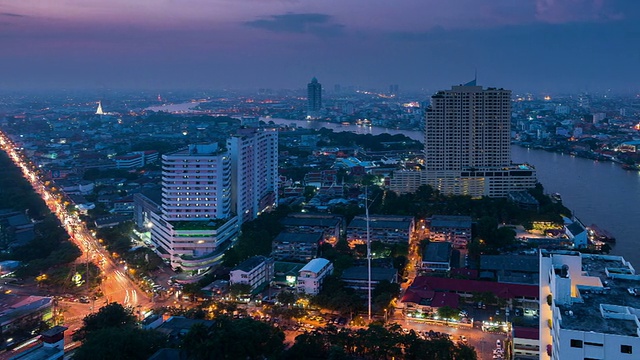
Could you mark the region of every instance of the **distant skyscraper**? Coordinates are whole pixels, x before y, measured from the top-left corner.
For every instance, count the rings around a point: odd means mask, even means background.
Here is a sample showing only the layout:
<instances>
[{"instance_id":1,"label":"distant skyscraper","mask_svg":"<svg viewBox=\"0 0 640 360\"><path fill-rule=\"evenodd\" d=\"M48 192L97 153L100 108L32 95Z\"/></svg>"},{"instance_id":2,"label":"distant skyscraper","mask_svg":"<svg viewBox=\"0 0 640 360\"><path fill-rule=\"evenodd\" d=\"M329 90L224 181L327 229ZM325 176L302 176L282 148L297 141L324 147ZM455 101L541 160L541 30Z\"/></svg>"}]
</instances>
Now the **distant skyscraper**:
<instances>
[{"instance_id":1,"label":"distant skyscraper","mask_svg":"<svg viewBox=\"0 0 640 360\"><path fill-rule=\"evenodd\" d=\"M535 169L527 165L512 165L510 147L511 91L502 89L489 88L485 89L476 85L475 80L464 85L453 86L451 90L441 91L432 96L431 105L426 112L425 135L425 172L395 172L391 188L401 192L414 191L417 184L427 184L445 194L459 194L475 196L506 197L509 192L523 190L534 187L536 182Z\"/></svg>"},{"instance_id":2,"label":"distant skyscraper","mask_svg":"<svg viewBox=\"0 0 640 360\"><path fill-rule=\"evenodd\" d=\"M308 93L308 97L307 116L313 118L318 117L321 109L322 109L322 86L315 77L314 77L307 87Z\"/></svg>"}]
</instances>

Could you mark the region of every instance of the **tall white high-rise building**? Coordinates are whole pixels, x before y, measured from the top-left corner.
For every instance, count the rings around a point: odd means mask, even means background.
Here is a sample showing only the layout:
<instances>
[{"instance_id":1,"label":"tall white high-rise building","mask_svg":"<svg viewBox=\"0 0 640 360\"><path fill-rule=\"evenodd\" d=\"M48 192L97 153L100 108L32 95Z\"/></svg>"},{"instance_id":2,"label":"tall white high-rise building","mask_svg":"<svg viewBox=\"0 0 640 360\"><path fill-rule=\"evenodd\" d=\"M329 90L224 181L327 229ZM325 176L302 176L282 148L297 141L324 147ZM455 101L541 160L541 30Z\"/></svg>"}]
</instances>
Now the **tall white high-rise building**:
<instances>
[{"instance_id":1,"label":"tall white high-rise building","mask_svg":"<svg viewBox=\"0 0 640 360\"><path fill-rule=\"evenodd\" d=\"M640 352L640 275L636 274L634 267L621 256L582 254L578 252L560 251L547 252L541 250L539 279L540 289L539 301L540 359L544 360L559 359L638 359Z\"/></svg>"},{"instance_id":2,"label":"tall white high-rise building","mask_svg":"<svg viewBox=\"0 0 640 360\"><path fill-rule=\"evenodd\" d=\"M234 214L231 204L231 156L227 150L219 148L217 144L191 145L187 148L162 156L162 196L161 213L151 213L151 239L160 255L169 259L171 266L175 269L179 268L196 274L206 270L221 259L224 251L237 237L239 226L238 217Z\"/></svg>"},{"instance_id":3,"label":"tall white high-rise building","mask_svg":"<svg viewBox=\"0 0 640 360\"><path fill-rule=\"evenodd\" d=\"M277 203L278 157L278 134L276 129L260 129L248 128L239 130L236 134L227 140L227 146L231 157L232 199L231 204L233 211L238 215L240 223L255 219L258 215L275 207Z\"/></svg>"},{"instance_id":4,"label":"tall white high-rise building","mask_svg":"<svg viewBox=\"0 0 640 360\"><path fill-rule=\"evenodd\" d=\"M425 171L397 171L391 183L391 189L400 192L415 191L415 184L427 184L445 194L500 197L506 197L509 192L523 190L534 187L536 182L535 169L527 165L512 165L511 160L510 141L511 91L502 89L490 88L484 89L473 81L464 85L453 86L451 90L440 91L432 96L430 107L426 110L425 123Z\"/></svg>"},{"instance_id":5,"label":"tall white high-rise building","mask_svg":"<svg viewBox=\"0 0 640 360\"><path fill-rule=\"evenodd\" d=\"M465 86L453 86L451 90L441 91L432 96L431 106L426 112L425 141L425 170L430 171L467 171L471 169L494 169L511 165L510 136L511 102L511 90L489 88L484 90L481 86L463 85Z\"/></svg>"}]
</instances>

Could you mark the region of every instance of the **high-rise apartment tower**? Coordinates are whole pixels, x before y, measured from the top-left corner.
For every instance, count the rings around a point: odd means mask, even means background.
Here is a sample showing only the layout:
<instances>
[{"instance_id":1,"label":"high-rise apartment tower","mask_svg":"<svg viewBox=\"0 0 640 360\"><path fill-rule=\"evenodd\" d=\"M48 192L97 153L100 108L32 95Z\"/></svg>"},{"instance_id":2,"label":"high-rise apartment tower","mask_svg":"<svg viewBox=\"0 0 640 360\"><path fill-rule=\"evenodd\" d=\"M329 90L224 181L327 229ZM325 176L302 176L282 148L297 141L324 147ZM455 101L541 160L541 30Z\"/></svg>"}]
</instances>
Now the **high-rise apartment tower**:
<instances>
[{"instance_id":1,"label":"high-rise apartment tower","mask_svg":"<svg viewBox=\"0 0 640 360\"><path fill-rule=\"evenodd\" d=\"M260 129L248 128L239 130L236 134L227 140L227 144L231 157L231 179L232 198L231 205L233 210L239 217L241 223L255 219L258 215L275 207L277 203L278 157L278 132L274 129Z\"/></svg>"},{"instance_id":2,"label":"high-rise apartment tower","mask_svg":"<svg viewBox=\"0 0 640 360\"><path fill-rule=\"evenodd\" d=\"M237 237L239 226L238 216L232 211L231 174L231 157L228 151L220 148L215 144L191 145L187 148L162 156L162 196L161 213L151 213L151 239L159 254L168 259L174 269L180 268L188 272L199 273L206 270L221 259L224 251Z\"/></svg>"},{"instance_id":3,"label":"high-rise apartment tower","mask_svg":"<svg viewBox=\"0 0 640 360\"><path fill-rule=\"evenodd\" d=\"M322 86L315 77L314 77L308 85L307 88L307 95L308 101L307 112L307 116L311 118L319 117L319 113L322 108Z\"/></svg>"},{"instance_id":4,"label":"high-rise apartment tower","mask_svg":"<svg viewBox=\"0 0 640 360\"><path fill-rule=\"evenodd\" d=\"M527 165L513 165L511 161L510 141L511 91L502 89L490 88L484 89L473 81L464 85L453 86L451 90L440 91L433 95L425 116L425 171L400 171L395 173L391 183L391 189L400 192L414 191L417 185L427 184L445 194L458 194L475 196L506 197L509 192L525 190L534 187L536 182L535 169Z\"/></svg>"}]
</instances>

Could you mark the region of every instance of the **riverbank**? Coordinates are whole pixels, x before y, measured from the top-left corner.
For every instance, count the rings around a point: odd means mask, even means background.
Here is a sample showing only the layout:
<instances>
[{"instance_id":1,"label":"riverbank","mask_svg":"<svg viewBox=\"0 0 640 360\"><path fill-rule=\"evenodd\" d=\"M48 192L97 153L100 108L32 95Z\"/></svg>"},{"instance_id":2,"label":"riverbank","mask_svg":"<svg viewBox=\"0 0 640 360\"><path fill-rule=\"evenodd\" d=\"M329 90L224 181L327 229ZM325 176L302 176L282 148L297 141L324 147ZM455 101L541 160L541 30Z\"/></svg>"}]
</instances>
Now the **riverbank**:
<instances>
[{"instance_id":1,"label":"riverbank","mask_svg":"<svg viewBox=\"0 0 640 360\"><path fill-rule=\"evenodd\" d=\"M623 170L620 164L610 161L598 161L563 153L512 145L511 149L513 162L531 164L536 168L538 181L543 184L547 193L558 193L562 195L563 204L569 208L586 224L596 224L611 233L617 239L611 254L620 255L640 267L640 249L636 245L640 227L635 210L640 202L640 172ZM388 129L372 126L345 125L315 121L262 118L266 122L272 121L277 124L316 129L324 127L338 131L349 131L361 134L379 135L383 133L402 134L410 138L423 142L425 137L421 131Z\"/></svg>"}]
</instances>

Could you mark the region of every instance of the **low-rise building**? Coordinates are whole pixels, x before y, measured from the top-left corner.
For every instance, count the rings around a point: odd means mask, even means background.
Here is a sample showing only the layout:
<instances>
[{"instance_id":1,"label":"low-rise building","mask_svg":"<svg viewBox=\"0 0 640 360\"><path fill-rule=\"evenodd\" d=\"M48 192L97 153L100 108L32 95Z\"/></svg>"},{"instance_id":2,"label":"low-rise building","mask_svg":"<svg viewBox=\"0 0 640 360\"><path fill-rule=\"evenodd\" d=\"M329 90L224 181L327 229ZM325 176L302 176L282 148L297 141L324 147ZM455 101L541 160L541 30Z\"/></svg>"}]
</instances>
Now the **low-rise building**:
<instances>
[{"instance_id":1,"label":"low-rise building","mask_svg":"<svg viewBox=\"0 0 640 360\"><path fill-rule=\"evenodd\" d=\"M305 233L289 232L283 231L275 238L272 244L272 251L271 256L278 260L296 261L305 262L309 261L317 256L318 249L324 235L320 233Z\"/></svg>"},{"instance_id":2,"label":"low-rise building","mask_svg":"<svg viewBox=\"0 0 640 360\"><path fill-rule=\"evenodd\" d=\"M333 270L333 265L329 260L322 258L316 258L307 263L299 272L297 280L297 291L304 294L317 295L322 288L322 284L326 276L332 274Z\"/></svg>"},{"instance_id":3,"label":"low-rise building","mask_svg":"<svg viewBox=\"0 0 640 360\"><path fill-rule=\"evenodd\" d=\"M270 282L274 275L273 259L262 256L255 256L244 261L230 271L230 285L239 284L246 284L251 286L251 291L254 292Z\"/></svg>"},{"instance_id":4,"label":"low-rise building","mask_svg":"<svg viewBox=\"0 0 640 360\"><path fill-rule=\"evenodd\" d=\"M36 322L42 321L46 322L52 318L52 313L53 299L49 297L12 295L6 295L2 294L0 297L0 335L5 333L11 329L18 328L26 324L32 324Z\"/></svg>"},{"instance_id":5,"label":"low-rise building","mask_svg":"<svg viewBox=\"0 0 640 360\"><path fill-rule=\"evenodd\" d=\"M323 237L322 241L332 244L335 244L339 238L343 230L343 217L329 214L309 213L295 213L289 215L280 221L287 231L301 233L322 233Z\"/></svg>"},{"instance_id":6,"label":"low-rise building","mask_svg":"<svg viewBox=\"0 0 640 360\"><path fill-rule=\"evenodd\" d=\"M505 301L510 307L517 306L527 309L538 309L538 286L530 285L514 284L486 281L473 280L427 276L417 276L414 280L409 289L431 290L437 292L442 292L458 294L462 298L469 300L473 298L474 294L489 292L493 293L496 297Z\"/></svg>"},{"instance_id":7,"label":"low-rise building","mask_svg":"<svg viewBox=\"0 0 640 360\"><path fill-rule=\"evenodd\" d=\"M574 221L570 224L565 226L565 233L575 248L585 248L588 244L588 233L585 226L578 219L574 219Z\"/></svg>"},{"instance_id":8,"label":"low-rise building","mask_svg":"<svg viewBox=\"0 0 640 360\"><path fill-rule=\"evenodd\" d=\"M424 251L421 263L421 269L429 271L451 271L451 266L452 244L447 242L432 242L427 245Z\"/></svg>"},{"instance_id":9,"label":"low-rise building","mask_svg":"<svg viewBox=\"0 0 640 360\"><path fill-rule=\"evenodd\" d=\"M457 235L466 236L464 237L470 238L472 225L472 220L470 216L461 216L439 215L433 215L429 220L429 230L432 235L441 234L447 237L453 237Z\"/></svg>"},{"instance_id":10,"label":"low-rise building","mask_svg":"<svg viewBox=\"0 0 640 360\"><path fill-rule=\"evenodd\" d=\"M350 267L352 268L345 269L342 274L341 279L345 284L345 286L352 288L359 292L364 293L368 292L369 286L369 282L368 267ZM391 283L397 283L397 270L393 268L387 268L371 267L371 289L373 290L379 282L386 280Z\"/></svg>"},{"instance_id":11,"label":"low-rise building","mask_svg":"<svg viewBox=\"0 0 640 360\"><path fill-rule=\"evenodd\" d=\"M414 218L410 216L390 215L369 215L369 238L371 242L378 241L387 244L392 244L401 243L408 244L414 233L415 227ZM367 238L367 218L364 216L356 216L350 223L347 229L347 239L350 247L361 244L366 244Z\"/></svg>"},{"instance_id":12,"label":"low-rise building","mask_svg":"<svg viewBox=\"0 0 640 360\"><path fill-rule=\"evenodd\" d=\"M480 278L495 280L505 283L534 284L538 284L539 262L537 255L520 255L516 256L510 255L480 255Z\"/></svg>"}]
</instances>

